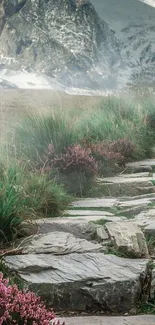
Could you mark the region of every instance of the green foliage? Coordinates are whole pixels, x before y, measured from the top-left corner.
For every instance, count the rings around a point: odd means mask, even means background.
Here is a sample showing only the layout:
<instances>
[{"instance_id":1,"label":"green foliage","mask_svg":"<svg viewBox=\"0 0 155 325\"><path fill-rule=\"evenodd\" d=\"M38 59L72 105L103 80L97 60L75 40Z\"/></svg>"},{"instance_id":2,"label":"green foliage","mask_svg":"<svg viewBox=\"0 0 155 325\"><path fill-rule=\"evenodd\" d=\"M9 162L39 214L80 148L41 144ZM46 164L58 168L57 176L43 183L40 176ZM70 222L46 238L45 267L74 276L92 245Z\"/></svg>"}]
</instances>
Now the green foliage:
<instances>
[{"instance_id":1,"label":"green foliage","mask_svg":"<svg viewBox=\"0 0 155 325\"><path fill-rule=\"evenodd\" d=\"M41 163L46 149L50 143L54 146L56 153L62 153L65 148L75 142L75 138L74 131L70 128L69 123L66 119L62 117L57 114L55 116L51 115L37 116L36 115L28 116L22 122L16 129L16 140L17 152L20 157L24 155L33 162L37 163L37 165Z\"/></svg>"},{"instance_id":2,"label":"green foliage","mask_svg":"<svg viewBox=\"0 0 155 325\"><path fill-rule=\"evenodd\" d=\"M155 301L151 301L147 302L144 302L140 304L139 309L139 313L148 314L153 314L154 316L155 312Z\"/></svg>"},{"instance_id":3,"label":"green foliage","mask_svg":"<svg viewBox=\"0 0 155 325\"><path fill-rule=\"evenodd\" d=\"M20 180L20 176L16 170L16 168L10 168L5 172L1 175L0 184L0 242L4 242L12 240L15 234L16 234L16 230L18 226L22 220L20 215L24 207L26 202L25 200L26 200L25 196L23 196L20 185L22 182L22 180Z\"/></svg>"},{"instance_id":4,"label":"green foliage","mask_svg":"<svg viewBox=\"0 0 155 325\"><path fill-rule=\"evenodd\" d=\"M71 199L71 197L67 195L62 185L57 185L57 184L52 181L54 180L49 179L47 175L38 173L35 174L31 172L27 178L26 177L24 187L26 194L27 192L27 202L28 206L32 208L35 212L36 216L40 214L45 217L58 217L64 210L67 206Z\"/></svg>"},{"instance_id":5,"label":"green foliage","mask_svg":"<svg viewBox=\"0 0 155 325\"><path fill-rule=\"evenodd\" d=\"M68 112L67 110L52 110L51 113L40 115L36 113L23 119L20 124L16 129L15 134L17 153L21 159L22 155L28 160L36 164L44 163L44 153L49 144L53 144L56 154L63 154L66 148L74 145L75 144L81 144L82 138L87 138L91 139L92 143L103 142L115 141L119 139L127 139L132 142L135 146L134 154L132 158L136 159L148 157L151 157L152 153L152 148L155 143L154 121L155 119L155 101L150 99L144 100L144 98L136 99L129 96L122 98L114 96L112 97L102 98L96 106L85 110L74 108Z\"/></svg>"},{"instance_id":6,"label":"green foliage","mask_svg":"<svg viewBox=\"0 0 155 325\"><path fill-rule=\"evenodd\" d=\"M0 243L2 244L8 242L12 240L16 237L18 231L18 227L22 220L29 218L43 216L54 217L59 216L62 212L67 206L70 201L70 197L66 194L62 186L56 184L44 174L33 172L28 172L25 166L17 166L10 168L3 172L0 178Z\"/></svg>"},{"instance_id":7,"label":"green foliage","mask_svg":"<svg viewBox=\"0 0 155 325\"><path fill-rule=\"evenodd\" d=\"M129 252L125 251L122 249L119 250L116 248L111 244L107 245L105 254L110 254L120 257L125 258L136 259L137 257L137 255L132 252Z\"/></svg>"},{"instance_id":8,"label":"green foliage","mask_svg":"<svg viewBox=\"0 0 155 325\"><path fill-rule=\"evenodd\" d=\"M17 285L20 290L24 288L24 281L20 278L16 272L11 272L7 266L6 266L4 261L2 260L4 259L0 259L0 273L3 273L4 277L8 279L9 280L9 284L12 285Z\"/></svg>"}]
</instances>

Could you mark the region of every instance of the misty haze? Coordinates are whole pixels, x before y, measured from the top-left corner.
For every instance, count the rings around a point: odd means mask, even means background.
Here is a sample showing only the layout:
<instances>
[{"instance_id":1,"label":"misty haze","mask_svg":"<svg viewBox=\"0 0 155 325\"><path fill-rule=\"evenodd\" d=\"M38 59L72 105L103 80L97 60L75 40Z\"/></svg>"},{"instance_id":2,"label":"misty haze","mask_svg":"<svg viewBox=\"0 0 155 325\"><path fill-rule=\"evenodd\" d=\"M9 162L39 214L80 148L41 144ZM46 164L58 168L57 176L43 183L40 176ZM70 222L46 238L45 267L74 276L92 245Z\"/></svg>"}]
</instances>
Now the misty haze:
<instances>
[{"instance_id":1,"label":"misty haze","mask_svg":"<svg viewBox=\"0 0 155 325\"><path fill-rule=\"evenodd\" d=\"M0 0L0 325L155 325L155 0Z\"/></svg>"}]
</instances>

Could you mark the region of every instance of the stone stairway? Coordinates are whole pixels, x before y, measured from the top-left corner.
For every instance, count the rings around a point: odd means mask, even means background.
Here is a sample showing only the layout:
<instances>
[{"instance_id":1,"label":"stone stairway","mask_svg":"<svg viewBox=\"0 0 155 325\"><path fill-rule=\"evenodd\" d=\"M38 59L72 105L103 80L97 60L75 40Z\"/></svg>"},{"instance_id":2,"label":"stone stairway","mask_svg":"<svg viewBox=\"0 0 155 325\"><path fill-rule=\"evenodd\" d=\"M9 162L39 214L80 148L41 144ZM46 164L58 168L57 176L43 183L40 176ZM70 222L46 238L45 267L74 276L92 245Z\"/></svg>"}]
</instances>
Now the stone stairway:
<instances>
[{"instance_id":1,"label":"stone stairway","mask_svg":"<svg viewBox=\"0 0 155 325\"><path fill-rule=\"evenodd\" d=\"M62 218L40 219L33 223L23 223L22 232L29 236L21 242L22 255L5 256L5 262L11 273L16 271L28 288L35 291L50 302L60 315L77 313L88 314L95 313L108 314L132 314L138 311L137 306L143 298L150 297L155 300L155 269L150 268L150 254L152 266L155 259L154 247L150 245L155 237L155 188L154 184L155 176L154 172L155 160L148 160L143 162L128 164L126 174L111 178L100 179L101 193L106 186L107 194L101 198L89 198L74 201ZM99 324L124 325L144 324L146 320L145 316L140 316L136 318L107 318L100 316L96 318L73 318L66 319L66 324L71 325ZM148 325L155 325L155 316L150 316L147 321ZM32 233L37 229L37 234Z\"/></svg>"}]
</instances>

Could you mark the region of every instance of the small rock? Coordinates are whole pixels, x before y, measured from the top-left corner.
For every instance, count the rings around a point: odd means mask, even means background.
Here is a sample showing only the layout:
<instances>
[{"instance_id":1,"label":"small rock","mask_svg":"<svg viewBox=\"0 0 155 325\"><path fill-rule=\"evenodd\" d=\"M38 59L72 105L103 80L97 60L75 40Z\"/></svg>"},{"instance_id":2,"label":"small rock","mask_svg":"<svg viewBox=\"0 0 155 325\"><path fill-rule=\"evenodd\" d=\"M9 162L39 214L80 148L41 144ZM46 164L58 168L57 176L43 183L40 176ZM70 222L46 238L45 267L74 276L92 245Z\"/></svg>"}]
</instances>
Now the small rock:
<instances>
[{"instance_id":1,"label":"small rock","mask_svg":"<svg viewBox=\"0 0 155 325\"><path fill-rule=\"evenodd\" d=\"M33 235L34 235L38 232L39 228L36 222L32 221L25 221L23 222L19 225L17 229L18 233L18 236L21 237L27 237Z\"/></svg>"},{"instance_id":2,"label":"small rock","mask_svg":"<svg viewBox=\"0 0 155 325\"><path fill-rule=\"evenodd\" d=\"M131 254L131 256L136 257L148 257L148 251L146 241L143 233L139 227L135 224L127 221L121 221L123 222L113 223L107 223L105 226L108 232L111 239L112 243L117 250L124 253L125 254Z\"/></svg>"},{"instance_id":3,"label":"small rock","mask_svg":"<svg viewBox=\"0 0 155 325\"><path fill-rule=\"evenodd\" d=\"M155 239L155 222L152 222L152 223L145 227L144 232L146 237L149 238L154 237Z\"/></svg>"},{"instance_id":4,"label":"small rock","mask_svg":"<svg viewBox=\"0 0 155 325\"><path fill-rule=\"evenodd\" d=\"M105 195L116 197L127 196L137 196L143 194L155 193L155 188L151 182L153 178L154 179L155 175L149 177L148 173L140 173L136 174L127 174L119 175L114 177L110 177L101 179L98 180L98 183L103 190L104 192L104 187L106 190Z\"/></svg>"}]
</instances>

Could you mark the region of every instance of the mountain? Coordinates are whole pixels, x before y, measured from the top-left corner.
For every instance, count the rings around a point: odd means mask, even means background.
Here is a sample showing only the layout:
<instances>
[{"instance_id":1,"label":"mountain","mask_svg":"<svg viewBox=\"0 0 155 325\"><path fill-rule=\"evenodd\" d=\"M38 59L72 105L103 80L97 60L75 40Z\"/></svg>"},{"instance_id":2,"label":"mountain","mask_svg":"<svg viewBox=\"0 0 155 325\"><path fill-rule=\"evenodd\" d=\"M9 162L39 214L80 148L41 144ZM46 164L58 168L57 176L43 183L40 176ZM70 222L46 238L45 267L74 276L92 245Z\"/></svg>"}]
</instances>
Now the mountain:
<instances>
[{"instance_id":1,"label":"mountain","mask_svg":"<svg viewBox=\"0 0 155 325\"><path fill-rule=\"evenodd\" d=\"M141 2L136 0L111 0L107 1L95 0L91 0L96 10L111 29L113 29L118 40L120 40L123 44L121 51L121 55L122 57L130 68L131 81L146 84L152 84L155 80L155 0L141 0Z\"/></svg>"},{"instance_id":2,"label":"mountain","mask_svg":"<svg viewBox=\"0 0 155 325\"><path fill-rule=\"evenodd\" d=\"M141 83L150 84L155 81L155 8L137 0L91 0L91 3L87 0L0 0L0 76L3 80L12 82L12 75L16 70L19 75L22 71L29 76L31 85L31 79L34 74L43 79L50 84L61 85L64 87L75 88L114 90L122 88L128 83ZM155 0L144 0L147 2ZM20 86L19 80L17 85Z\"/></svg>"}]
</instances>

